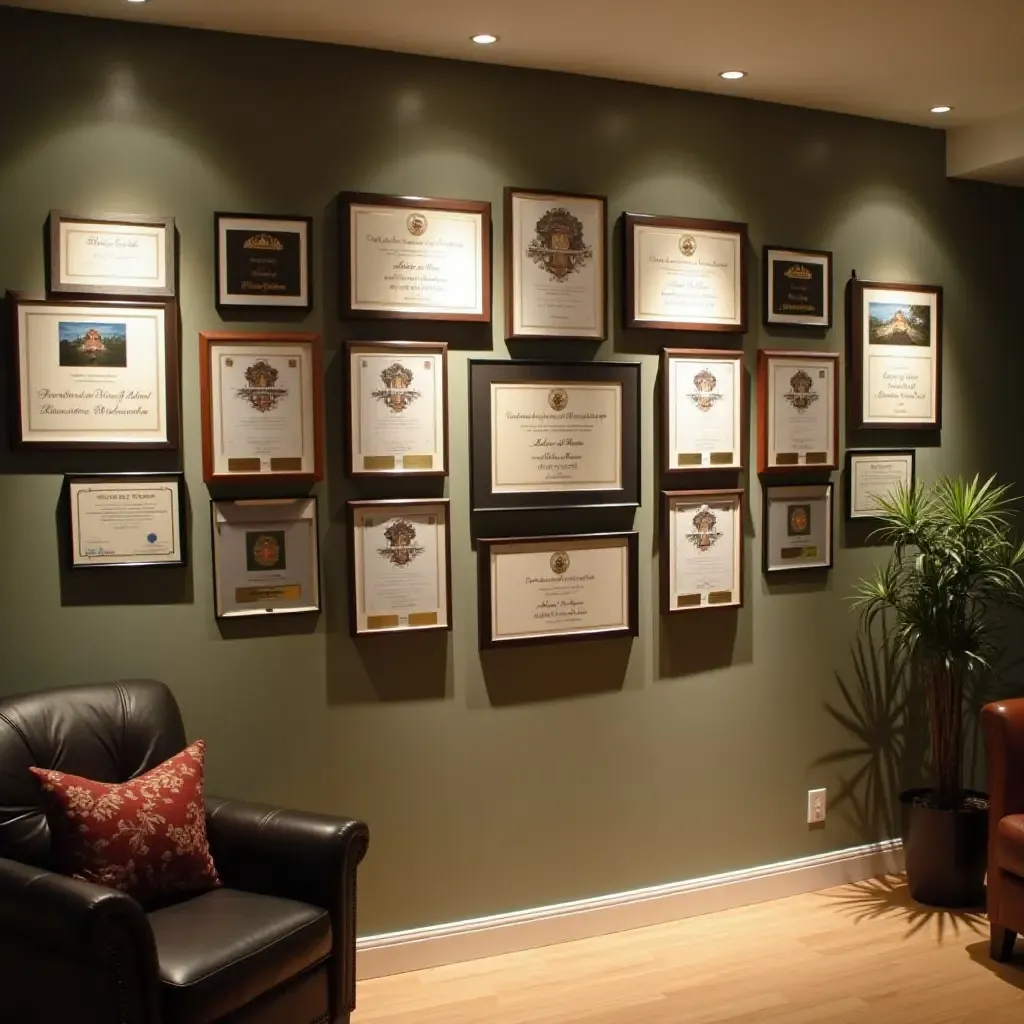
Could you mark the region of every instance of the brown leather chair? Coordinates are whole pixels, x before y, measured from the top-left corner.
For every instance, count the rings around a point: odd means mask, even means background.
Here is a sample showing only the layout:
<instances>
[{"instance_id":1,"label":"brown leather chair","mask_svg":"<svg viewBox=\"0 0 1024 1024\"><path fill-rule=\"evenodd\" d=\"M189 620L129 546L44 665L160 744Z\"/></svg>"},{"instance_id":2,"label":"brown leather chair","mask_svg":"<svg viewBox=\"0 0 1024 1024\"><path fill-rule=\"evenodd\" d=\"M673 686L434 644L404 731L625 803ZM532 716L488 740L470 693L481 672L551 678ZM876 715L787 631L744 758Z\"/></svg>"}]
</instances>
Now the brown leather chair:
<instances>
[{"instance_id":1,"label":"brown leather chair","mask_svg":"<svg viewBox=\"0 0 1024 1024\"><path fill-rule=\"evenodd\" d=\"M123 782L149 770L187 746L177 703L166 686L153 680L69 688L0 699L0 1020L26 1024L330 1024L347 1021L355 1004L356 870L368 847L368 828L360 822L207 797L206 816L210 846L224 887L149 913L127 894L53 873L48 827L29 766L36 765L107 782Z\"/></svg>"}]
</instances>

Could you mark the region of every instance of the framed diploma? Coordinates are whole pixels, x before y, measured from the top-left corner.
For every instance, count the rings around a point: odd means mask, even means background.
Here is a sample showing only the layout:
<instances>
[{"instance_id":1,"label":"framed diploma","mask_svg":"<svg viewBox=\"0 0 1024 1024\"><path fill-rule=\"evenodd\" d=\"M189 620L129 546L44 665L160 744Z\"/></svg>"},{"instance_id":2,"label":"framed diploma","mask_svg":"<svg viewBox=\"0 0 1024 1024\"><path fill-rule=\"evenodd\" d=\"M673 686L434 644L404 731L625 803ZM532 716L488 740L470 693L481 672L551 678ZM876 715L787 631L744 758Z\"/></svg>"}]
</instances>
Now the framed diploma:
<instances>
[{"instance_id":1,"label":"framed diploma","mask_svg":"<svg viewBox=\"0 0 1024 1024\"><path fill-rule=\"evenodd\" d=\"M323 412L321 344L317 334L295 334L208 332L200 334L200 393L202 420L204 482L211 483L276 479L294 483L310 483L323 478Z\"/></svg>"},{"instance_id":2,"label":"framed diploma","mask_svg":"<svg viewBox=\"0 0 1024 1024\"><path fill-rule=\"evenodd\" d=\"M883 429L940 429L941 422L942 289L938 286L871 283L854 278L850 283L849 313L852 374L850 384L852 425L856 428Z\"/></svg>"},{"instance_id":3,"label":"framed diploma","mask_svg":"<svg viewBox=\"0 0 1024 1024\"><path fill-rule=\"evenodd\" d=\"M606 287L607 260L605 244L607 233L606 199L600 196L557 194L520 189L505 188L505 209L506 339L539 338L602 340L606 337L607 292Z\"/></svg>"},{"instance_id":4,"label":"framed diploma","mask_svg":"<svg viewBox=\"0 0 1024 1024\"><path fill-rule=\"evenodd\" d=\"M222 311L232 308L289 308L309 311L312 307L312 218L215 213L215 250L217 305Z\"/></svg>"},{"instance_id":5,"label":"framed diploma","mask_svg":"<svg viewBox=\"0 0 1024 1024\"><path fill-rule=\"evenodd\" d=\"M124 215L81 215L55 210L49 214L49 291L51 295L101 296L131 296L143 298L170 298L176 294L175 226L173 218Z\"/></svg>"},{"instance_id":6,"label":"framed diploma","mask_svg":"<svg viewBox=\"0 0 1024 1024\"><path fill-rule=\"evenodd\" d=\"M758 473L837 469L838 465L837 443L838 431L838 353L760 350L758 354Z\"/></svg>"},{"instance_id":7,"label":"framed diploma","mask_svg":"<svg viewBox=\"0 0 1024 1024\"><path fill-rule=\"evenodd\" d=\"M668 613L723 607L739 607L742 603L742 489L663 492L664 509L661 557L663 608Z\"/></svg>"},{"instance_id":8,"label":"framed diploma","mask_svg":"<svg viewBox=\"0 0 1024 1024\"><path fill-rule=\"evenodd\" d=\"M640 364L608 362L560 363L529 361L470 360L472 464L472 498L474 510L584 506L637 506L640 502L639 403Z\"/></svg>"},{"instance_id":9,"label":"framed diploma","mask_svg":"<svg viewBox=\"0 0 1024 1024\"><path fill-rule=\"evenodd\" d=\"M764 246L764 322L769 325L774 324L798 326L832 327L832 252L802 249L797 250L778 246Z\"/></svg>"},{"instance_id":10,"label":"framed diploma","mask_svg":"<svg viewBox=\"0 0 1024 1024\"><path fill-rule=\"evenodd\" d=\"M348 192L339 196L343 316L348 317L491 322L491 208L487 202L395 196Z\"/></svg>"},{"instance_id":11,"label":"framed diploma","mask_svg":"<svg viewBox=\"0 0 1024 1024\"><path fill-rule=\"evenodd\" d=\"M479 632L481 648L507 647L543 643L638 636L638 536L636 532L509 539L479 539Z\"/></svg>"},{"instance_id":12,"label":"framed diploma","mask_svg":"<svg viewBox=\"0 0 1024 1024\"><path fill-rule=\"evenodd\" d=\"M625 213L624 221L626 283L625 292L625 327L744 333L747 329L747 276L746 269L747 225L743 223Z\"/></svg>"},{"instance_id":13,"label":"framed diploma","mask_svg":"<svg viewBox=\"0 0 1024 1024\"><path fill-rule=\"evenodd\" d=\"M86 475L65 477L69 514L69 537L68 564L74 569L89 567L123 567L182 566L187 564L187 534L184 477L181 473L161 474L125 473L113 475Z\"/></svg>"},{"instance_id":14,"label":"framed diploma","mask_svg":"<svg viewBox=\"0 0 1024 1024\"><path fill-rule=\"evenodd\" d=\"M878 498L894 496L901 486L908 491L914 489L916 477L916 453L913 449L893 450L877 450L860 449L846 451L846 519L874 519L879 515Z\"/></svg>"},{"instance_id":15,"label":"framed diploma","mask_svg":"<svg viewBox=\"0 0 1024 1024\"><path fill-rule=\"evenodd\" d=\"M350 518L350 601L352 636L451 629L451 562L447 499L415 500L352 501L348 503Z\"/></svg>"},{"instance_id":16,"label":"framed diploma","mask_svg":"<svg viewBox=\"0 0 1024 1024\"><path fill-rule=\"evenodd\" d=\"M447 476L448 470L447 344L440 342L348 342L346 348L347 371L346 416L349 437L346 449L348 475L355 476L399 475L414 476Z\"/></svg>"},{"instance_id":17,"label":"framed diploma","mask_svg":"<svg viewBox=\"0 0 1024 1024\"><path fill-rule=\"evenodd\" d=\"M218 618L226 618L273 614L317 612L320 608L319 558L316 497L269 499L211 502L215 601L215 613Z\"/></svg>"},{"instance_id":18,"label":"framed diploma","mask_svg":"<svg viewBox=\"0 0 1024 1024\"><path fill-rule=\"evenodd\" d=\"M745 430L745 400L743 353L715 350L665 349L662 355L662 437L663 471L669 473L708 469L742 469L742 449Z\"/></svg>"},{"instance_id":19,"label":"framed diploma","mask_svg":"<svg viewBox=\"0 0 1024 1024\"><path fill-rule=\"evenodd\" d=\"M180 394L176 305L172 302L92 302L32 299L8 292L7 301L12 320L12 380L13 442L17 447L47 449L178 449L180 438Z\"/></svg>"},{"instance_id":20,"label":"framed diploma","mask_svg":"<svg viewBox=\"0 0 1024 1024\"><path fill-rule=\"evenodd\" d=\"M833 484L829 483L804 486L765 486L763 500L763 571L767 573L808 568L831 568L833 559L832 505Z\"/></svg>"}]
</instances>

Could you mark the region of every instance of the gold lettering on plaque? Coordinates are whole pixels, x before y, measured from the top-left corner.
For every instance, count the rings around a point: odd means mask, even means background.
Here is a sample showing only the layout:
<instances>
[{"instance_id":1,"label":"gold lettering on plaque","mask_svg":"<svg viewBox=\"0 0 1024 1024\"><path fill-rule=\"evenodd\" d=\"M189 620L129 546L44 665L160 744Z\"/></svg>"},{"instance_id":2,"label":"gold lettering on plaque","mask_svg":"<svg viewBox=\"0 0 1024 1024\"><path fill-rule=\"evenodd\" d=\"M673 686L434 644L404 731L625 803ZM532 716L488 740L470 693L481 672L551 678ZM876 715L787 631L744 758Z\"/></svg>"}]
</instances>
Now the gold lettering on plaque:
<instances>
[{"instance_id":1,"label":"gold lettering on plaque","mask_svg":"<svg viewBox=\"0 0 1024 1024\"><path fill-rule=\"evenodd\" d=\"M408 469L433 469L433 455L404 455L402 459L403 468Z\"/></svg>"},{"instance_id":2,"label":"gold lettering on plaque","mask_svg":"<svg viewBox=\"0 0 1024 1024\"><path fill-rule=\"evenodd\" d=\"M367 456L363 458L363 466L364 470L390 470L395 468L395 456Z\"/></svg>"},{"instance_id":3,"label":"gold lettering on plaque","mask_svg":"<svg viewBox=\"0 0 1024 1024\"><path fill-rule=\"evenodd\" d=\"M393 628L399 625L399 615L375 615L373 616L368 616L366 622L368 630L375 630Z\"/></svg>"},{"instance_id":4,"label":"gold lettering on plaque","mask_svg":"<svg viewBox=\"0 0 1024 1024\"><path fill-rule=\"evenodd\" d=\"M708 598L709 604L725 604L733 602L733 591L721 591L719 592L713 592L709 593Z\"/></svg>"},{"instance_id":5,"label":"gold lettering on plaque","mask_svg":"<svg viewBox=\"0 0 1024 1024\"><path fill-rule=\"evenodd\" d=\"M415 612L408 615L409 626L429 626L438 624L438 616L437 612Z\"/></svg>"},{"instance_id":6,"label":"gold lettering on plaque","mask_svg":"<svg viewBox=\"0 0 1024 1024\"><path fill-rule=\"evenodd\" d=\"M799 453L777 453L776 458L776 463L779 465L797 465L799 462Z\"/></svg>"},{"instance_id":7,"label":"gold lettering on plaque","mask_svg":"<svg viewBox=\"0 0 1024 1024\"><path fill-rule=\"evenodd\" d=\"M677 464L680 466L686 466L701 465L702 461L702 457L700 453L679 453L677 457Z\"/></svg>"},{"instance_id":8,"label":"gold lettering on plaque","mask_svg":"<svg viewBox=\"0 0 1024 1024\"><path fill-rule=\"evenodd\" d=\"M731 465L734 460L734 452L713 452L710 456L710 461L712 465Z\"/></svg>"},{"instance_id":9,"label":"gold lettering on plaque","mask_svg":"<svg viewBox=\"0 0 1024 1024\"><path fill-rule=\"evenodd\" d=\"M818 550L817 546L800 546L798 547L789 547L781 549L781 558L786 559L814 558L818 557Z\"/></svg>"},{"instance_id":10,"label":"gold lettering on plaque","mask_svg":"<svg viewBox=\"0 0 1024 1024\"><path fill-rule=\"evenodd\" d=\"M228 468L229 472L249 473L254 472L259 473L261 470L261 460L258 458L229 458L228 463Z\"/></svg>"},{"instance_id":11,"label":"gold lettering on plaque","mask_svg":"<svg viewBox=\"0 0 1024 1024\"><path fill-rule=\"evenodd\" d=\"M701 603L701 594L677 595L677 607L683 608L694 607L699 607Z\"/></svg>"},{"instance_id":12,"label":"gold lettering on plaque","mask_svg":"<svg viewBox=\"0 0 1024 1024\"><path fill-rule=\"evenodd\" d=\"M810 452L806 454L806 464L822 464L826 463L828 458L827 453L823 452Z\"/></svg>"},{"instance_id":13,"label":"gold lettering on plaque","mask_svg":"<svg viewBox=\"0 0 1024 1024\"><path fill-rule=\"evenodd\" d=\"M272 456L271 461L271 470L277 472L302 472L302 457L297 458L291 457L286 458L282 457L274 458Z\"/></svg>"},{"instance_id":14,"label":"gold lettering on plaque","mask_svg":"<svg viewBox=\"0 0 1024 1024\"><path fill-rule=\"evenodd\" d=\"M252 587L236 588L235 594L236 602L240 604L279 600L286 600L295 601L301 597L301 586L296 584L271 587Z\"/></svg>"}]
</instances>

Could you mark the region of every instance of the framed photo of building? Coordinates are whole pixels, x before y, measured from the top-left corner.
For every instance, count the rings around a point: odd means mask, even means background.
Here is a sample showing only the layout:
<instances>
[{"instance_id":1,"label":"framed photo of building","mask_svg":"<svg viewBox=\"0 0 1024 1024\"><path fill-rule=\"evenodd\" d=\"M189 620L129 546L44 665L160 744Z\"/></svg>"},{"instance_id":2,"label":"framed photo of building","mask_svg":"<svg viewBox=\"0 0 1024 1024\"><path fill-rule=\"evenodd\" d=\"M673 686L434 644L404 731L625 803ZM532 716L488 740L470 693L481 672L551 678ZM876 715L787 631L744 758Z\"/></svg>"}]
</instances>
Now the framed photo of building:
<instances>
[{"instance_id":1,"label":"framed photo of building","mask_svg":"<svg viewBox=\"0 0 1024 1024\"><path fill-rule=\"evenodd\" d=\"M832 482L802 486L765 486L763 494L763 571L768 574L799 569L831 568L833 561Z\"/></svg>"},{"instance_id":2,"label":"framed photo of building","mask_svg":"<svg viewBox=\"0 0 1024 1024\"><path fill-rule=\"evenodd\" d=\"M914 490L916 476L916 453L914 449L856 449L846 451L846 519L876 519L879 513L878 497L893 497L901 487L908 491Z\"/></svg>"},{"instance_id":3,"label":"framed photo of building","mask_svg":"<svg viewBox=\"0 0 1024 1024\"><path fill-rule=\"evenodd\" d=\"M832 305L833 285L832 252L771 246L764 246L764 322L768 325L807 326L827 328L832 326Z\"/></svg>"},{"instance_id":4,"label":"framed photo of building","mask_svg":"<svg viewBox=\"0 0 1024 1024\"><path fill-rule=\"evenodd\" d=\"M215 216L215 252L217 304L223 314L233 308L244 309L270 308L308 310L312 308L312 251L313 222L311 217L256 215L217 212Z\"/></svg>"}]
</instances>

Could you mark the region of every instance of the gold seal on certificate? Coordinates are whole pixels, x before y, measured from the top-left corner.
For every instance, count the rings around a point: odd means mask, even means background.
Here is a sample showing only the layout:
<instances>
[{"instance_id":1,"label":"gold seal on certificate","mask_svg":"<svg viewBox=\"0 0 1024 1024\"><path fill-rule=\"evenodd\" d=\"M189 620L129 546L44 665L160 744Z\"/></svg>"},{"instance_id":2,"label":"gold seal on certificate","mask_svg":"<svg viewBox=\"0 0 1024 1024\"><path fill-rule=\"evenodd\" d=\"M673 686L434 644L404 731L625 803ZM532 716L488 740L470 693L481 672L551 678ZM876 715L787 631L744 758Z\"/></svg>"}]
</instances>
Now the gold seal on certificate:
<instances>
[{"instance_id":1,"label":"gold seal on certificate","mask_svg":"<svg viewBox=\"0 0 1024 1024\"><path fill-rule=\"evenodd\" d=\"M846 451L847 519L874 519L880 515L879 498L893 499L901 487L907 491L913 490L915 482L915 466L916 454L913 449L894 450L890 449L859 449Z\"/></svg>"},{"instance_id":2,"label":"gold seal on certificate","mask_svg":"<svg viewBox=\"0 0 1024 1024\"><path fill-rule=\"evenodd\" d=\"M763 572L768 573L805 568L831 568L833 558L832 505L833 484L829 483L804 486L766 486L763 495Z\"/></svg>"}]
</instances>

